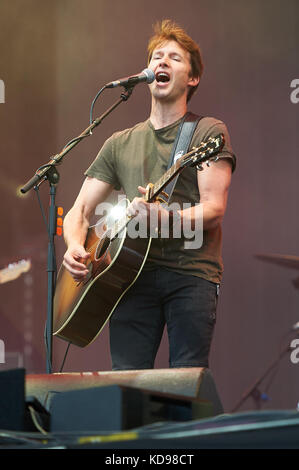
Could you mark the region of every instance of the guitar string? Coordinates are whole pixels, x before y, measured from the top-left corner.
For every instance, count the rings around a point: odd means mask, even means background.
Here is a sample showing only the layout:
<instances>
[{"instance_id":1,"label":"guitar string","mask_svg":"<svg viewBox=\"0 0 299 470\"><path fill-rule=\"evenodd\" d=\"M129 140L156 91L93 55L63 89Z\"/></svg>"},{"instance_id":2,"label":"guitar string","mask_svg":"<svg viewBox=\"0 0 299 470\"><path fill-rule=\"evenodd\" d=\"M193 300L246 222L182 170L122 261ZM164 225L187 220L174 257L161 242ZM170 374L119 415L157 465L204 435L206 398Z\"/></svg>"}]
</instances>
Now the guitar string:
<instances>
[{"instance_id":1,"label":"guitar string","mask_svg":"<svg viewBox=\"0 0 299 470\"><path fill-rule=\"evenodd\" d=\"M148 197L148 202L155 193L160 190L163 185L165 185L166 181L168 182L169 178L175 174L181 167L181 163L197 153L201 154L200 149L206 147L208 143L215 142L217 141L217 138L210 138L208 142L202 144L198 147L191 150L191 151L177 159L175 163L154 185L150 190L153 194L153 195ZM126 220L125 225L121 229L117 229L113 237L111 237L111 240L114 240L119 233L124 229L131 219L126 213L121 220L129 217L129 220ZM91 247L85 251L91 254L94 251L97 245L96 241ZM115 225L120 223L118 220ZM212 150L211 148L208 150ZM207 152L207 148L206 151Z\"/></svg>"},{"instance_id":2,"label":"guitar string","mask_svg":"<svg viewBox=\"0 0 299 470\"><path fill-rule=\"evenodd\" d=\"M150 186L149 195L146 202L148 202L156 196L155 192L158 192L162 189L163 185L169 181L170 177L175 175L181 168L183 171L183 167L181 165L183 161L193 156L197 156L202 155L201 160L204 154L210 154L208 161L212 160L212 156L217 150L217 145L220 149L222 139L219 139L220 135L215 138L212 137L198 147L193 149L186 154L182 155L168 171L151 187ZM114 240L119 233L124 230L132 218L128 216L127 211L125 215L122 219L127 219L124 226L122 226L120 230L117 229L113 237L110 238L110 242ZM91 247L85 251L91 253L96 249L97 243L96 241ZM211 143L217 143L216 147L211 148ZM84 281L77 282L77 288L82 282ZM204 151L199 151L202 147ZM215 162L220 157L216 157ZM119 224L118 220L115 225ZM208 144L208 149L206 148Z\"/></svg>"}]
</instances>

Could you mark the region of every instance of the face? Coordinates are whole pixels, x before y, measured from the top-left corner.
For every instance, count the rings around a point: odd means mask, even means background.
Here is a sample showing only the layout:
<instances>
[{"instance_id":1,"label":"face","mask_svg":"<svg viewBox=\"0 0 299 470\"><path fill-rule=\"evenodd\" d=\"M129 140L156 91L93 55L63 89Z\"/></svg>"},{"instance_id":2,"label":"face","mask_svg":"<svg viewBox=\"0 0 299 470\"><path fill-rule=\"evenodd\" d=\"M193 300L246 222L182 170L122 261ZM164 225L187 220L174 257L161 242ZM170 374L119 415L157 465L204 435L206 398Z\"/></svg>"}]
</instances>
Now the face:
<instances>
[{"instance_id":1,"label":"face","mask_svg":"<svg viewBox=\"0 0 299 470\"><path fill-rule=\"evenodd\" d=\"M191 77L190 53L186 51L175 41L166 41L159 46L154 50L148 67L153 70L157 79L149 86L153 97L157 99L169 102L184 98L187 100L187 95L189 86L194 86L198 84L199 79Z\"/></svg>"}]
</instances>

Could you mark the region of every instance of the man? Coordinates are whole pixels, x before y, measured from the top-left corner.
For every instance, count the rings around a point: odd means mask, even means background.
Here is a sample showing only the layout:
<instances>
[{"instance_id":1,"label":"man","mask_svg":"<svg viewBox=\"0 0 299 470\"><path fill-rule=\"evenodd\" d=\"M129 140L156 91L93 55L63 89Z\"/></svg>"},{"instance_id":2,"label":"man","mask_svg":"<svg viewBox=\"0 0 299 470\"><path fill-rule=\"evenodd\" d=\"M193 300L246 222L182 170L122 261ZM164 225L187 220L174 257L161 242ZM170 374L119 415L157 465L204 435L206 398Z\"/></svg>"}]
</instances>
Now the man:
<instances>
[{"instance_id":1,"label":"man","mask_svg":"<svg viewBox=\"0 0 299 470\"><path fill-rule=\"evenodd\" d=\"M165 324L167 328L169 340L169 367L208 367L208 358L215 321L217 299L222 272L221 247L221 222L225 212L231 176L235 163L227 130L222 122L213 118L203 117L199 122L192 139L191 147L212 136L224 132L226 142L221 154L221 159L200 171L195 168L186 168L179 177L174 190L171 202L178 203L180 208L175 211L175 220L179 219L182 225L199 228L201 220L203 225L203 242L201 248L186 250L183 238L154 238L145 265L138 279L121 300L110 319L110 344L113 370L153 368ZM98 204L104 201L113 189L122 189L132 202L127 210L130 217L138 216L143 221L155 212L161 223L168 218L168 210L160 204L146 202L144 198L146 184L155 183L167 169L169 159L179 126L187 111L187 103L198 86L202 72L201 54L197 44L177 25L168 19L157 26L148 46L149 57L148 66L155 74L156 80L149 85L151 96L151 112L148 120L124 131L115 134L107 140L93 163L85 173L87 177L74 205L65 218L64 225L65 238L68 248L64 257L64 264L75 280L81 281L88 273L85 262L90 255L83 249L90 218Z\"/></svg>"}]
</instances>

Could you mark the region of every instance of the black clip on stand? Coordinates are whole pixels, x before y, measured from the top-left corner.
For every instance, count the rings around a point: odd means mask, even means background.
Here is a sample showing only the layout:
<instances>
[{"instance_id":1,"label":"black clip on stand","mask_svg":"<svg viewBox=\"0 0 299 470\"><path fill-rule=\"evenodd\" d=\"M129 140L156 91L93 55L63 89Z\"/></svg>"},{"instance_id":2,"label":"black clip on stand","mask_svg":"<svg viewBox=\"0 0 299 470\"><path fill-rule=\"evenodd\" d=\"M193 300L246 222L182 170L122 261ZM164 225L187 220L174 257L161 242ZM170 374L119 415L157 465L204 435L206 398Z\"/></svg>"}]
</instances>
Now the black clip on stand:
<instances>
[{"instance_id":1,"label":"black clip on stand","mask_svg":"<svg viewBox=\"0 0 299 470\"><path fill-rule=\"evenodd\" d=\"M50 374L52 372L53 314L53 303L57 271L56 266L55 246L54 239L56 232L56 225L57 209L55 203L56 190L59 180L59 174L56 168L57 165L61 164L64 156L84 138L92 135L92 130L100 124L118 105L127 100L131 96L133 89L132 85L129 87L125 87L125 91L121 95L118 101L115 103L99 117L94 120L79 136L71 140L63 149L61 153L54 155L48 163L39 167L32 178L19 190L24 194L33 188L38 191L41 184L47 180L50 186L50 202L48 226L48 233L49 237L48 244L48 256L47 263L48 281L47 304L47 318L45 335L47 363L46 371ZM102 92L106 86L101 89Z\"/></svg>"}]
</instances>

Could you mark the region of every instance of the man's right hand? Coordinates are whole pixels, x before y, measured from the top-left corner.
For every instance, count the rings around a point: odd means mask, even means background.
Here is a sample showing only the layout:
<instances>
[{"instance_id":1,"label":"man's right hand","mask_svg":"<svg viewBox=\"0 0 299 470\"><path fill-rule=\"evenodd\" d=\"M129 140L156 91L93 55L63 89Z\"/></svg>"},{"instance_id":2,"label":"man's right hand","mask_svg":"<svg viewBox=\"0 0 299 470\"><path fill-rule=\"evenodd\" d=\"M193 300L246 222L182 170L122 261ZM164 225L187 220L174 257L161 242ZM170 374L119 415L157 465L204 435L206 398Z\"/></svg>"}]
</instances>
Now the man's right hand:
<instances>
[{"instance_id":1,"label":"man's right hand","mask_svg":"<svg viewBox=\"0 0 299 470\"><path fill-rule=\"evenodd\" d=\"M84 246L78 244L76 245L70 245L64 256L63 263L64 267L70 272L75 281L79 282L83 280L89 272L84 263L86 262L91 255L85 250Z\"/></svg>"}]
</instances>

